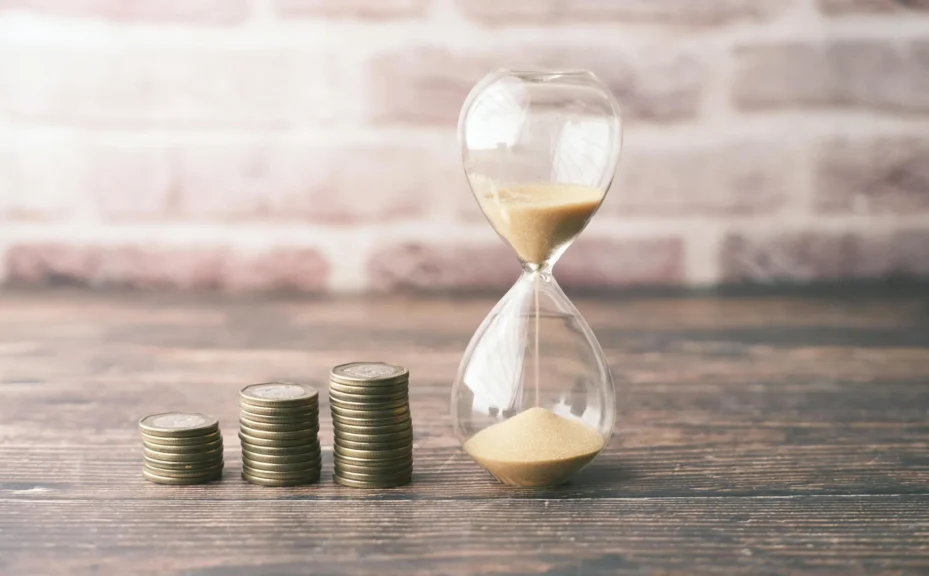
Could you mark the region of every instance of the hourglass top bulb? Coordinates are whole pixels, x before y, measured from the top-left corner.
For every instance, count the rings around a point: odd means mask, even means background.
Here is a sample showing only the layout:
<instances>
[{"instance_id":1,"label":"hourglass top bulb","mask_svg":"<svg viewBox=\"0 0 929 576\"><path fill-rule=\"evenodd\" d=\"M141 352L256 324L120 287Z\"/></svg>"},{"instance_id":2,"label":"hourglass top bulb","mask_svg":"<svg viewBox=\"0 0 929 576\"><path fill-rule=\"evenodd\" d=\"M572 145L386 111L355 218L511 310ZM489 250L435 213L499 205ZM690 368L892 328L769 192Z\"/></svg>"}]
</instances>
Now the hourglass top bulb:
<instances>
[{"instance_id":1,"label":"hourglass top bulb","mask_svg":"<svg viewBox=\"0 0 929 576\"><path fill-rule=\"evenodd\" d=\"M616 104L609 92L594 75L586 71L560 72L516 72L501 70L488 76L475 87L462 108L459 129L464 166L469 182L482 210L498 234L511 245L521 260L535 268L552 265L588 222L604 199L618 161L621 142L621 125Z\"/></svg>"}]
</instances>

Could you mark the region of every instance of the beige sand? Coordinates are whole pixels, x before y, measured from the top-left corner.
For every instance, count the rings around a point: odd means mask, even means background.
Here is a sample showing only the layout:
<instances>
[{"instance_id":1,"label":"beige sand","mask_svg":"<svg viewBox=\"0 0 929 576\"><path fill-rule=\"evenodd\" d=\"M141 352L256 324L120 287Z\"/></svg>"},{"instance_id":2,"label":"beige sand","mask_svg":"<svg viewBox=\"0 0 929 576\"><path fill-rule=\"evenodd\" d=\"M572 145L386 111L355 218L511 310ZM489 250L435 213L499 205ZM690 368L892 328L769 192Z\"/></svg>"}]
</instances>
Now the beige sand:
<instances>
[{"instance_id":1,"label":"beige sand","mask_svg":"<svg viewBox=\"0 0 929 576\"><path fill-rule=\"evenodd\" d=\"M464 447L471 457L504 483L526 487L552 486L562 483L571 475L591 461L603 447L603 438L594 428L558 415L544 408L534 407L500 423L490 426L479 432L465 442Z\"/></svg>"},{"instance_id":2,"label":"beige sand","mask_svg":"<svg viewBox=\"0 0 929 576\"><path fill-rule=\"evenodd\" d=\"M583 229L604 198L605 192L599 189L585 186L554 184L535 185L529 184L480 191L477 196L482 209L494 227L511 245L523 261L535 264L541 264L547 261L557 250L573 240Z\"/></svg>"}]
</instances>

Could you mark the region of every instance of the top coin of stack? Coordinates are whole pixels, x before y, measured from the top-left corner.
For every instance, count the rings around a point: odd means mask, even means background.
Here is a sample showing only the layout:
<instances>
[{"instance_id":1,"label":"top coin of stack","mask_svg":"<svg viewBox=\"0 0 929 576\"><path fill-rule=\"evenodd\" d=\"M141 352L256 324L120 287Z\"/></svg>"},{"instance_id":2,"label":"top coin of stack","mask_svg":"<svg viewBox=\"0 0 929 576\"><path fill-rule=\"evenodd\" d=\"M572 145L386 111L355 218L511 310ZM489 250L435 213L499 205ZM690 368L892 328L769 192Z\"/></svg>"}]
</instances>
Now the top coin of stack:
<instances>
[{"instance_id":1,"label":"top coin of stack","mask_svg":"<svg viewBox=\"0 0 929 576\"><path fill-rule=\"evenodd\" d=\"M384 363L347 363L333 368L330 374L329 398L334 431L334 479L342 485L359 488L389 488L410 483L412 475L412 424L408 399L409 373L405 368Z\"/></svg>"},{"instance_id":2,"label":"top coin of stack","mask_svg":"<svg viewBox=\"0 0 929 576\"><path fill-rule=\"evenodd\" d=\"M292 486L313 483L319 481L321 465L321 453L318 438L318 393L314 388L300 384L279 382L271 382L247 386L240 392L240 434L243 465L242 478L251 483L267 486Z\"/></svg>"},{"instance_id":3,"label":"top coin of stack","mask_svg":"<svg viewBox=\"0 0 929 576\"><path fill-rule=\"evenodd\" d=\"M210 416L197 413L165 413L147 416L140 421L139 426L142 434L144 449L143 477L155 483L180 485L204 483L219 479L223 469L223 443L217 420Z\"/></svg>"}]
</instances>

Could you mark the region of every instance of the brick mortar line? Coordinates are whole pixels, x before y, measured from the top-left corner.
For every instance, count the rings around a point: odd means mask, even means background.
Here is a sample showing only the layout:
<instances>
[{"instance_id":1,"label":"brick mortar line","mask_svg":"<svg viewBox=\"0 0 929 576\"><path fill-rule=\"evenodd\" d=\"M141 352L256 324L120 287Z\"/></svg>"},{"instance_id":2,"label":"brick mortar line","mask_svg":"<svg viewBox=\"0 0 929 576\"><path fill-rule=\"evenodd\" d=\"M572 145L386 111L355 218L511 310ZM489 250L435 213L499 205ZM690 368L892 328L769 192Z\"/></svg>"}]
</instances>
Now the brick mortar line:
<instances>
[{"instance_id":1,"label":"brick mortar line","mask_svg":"<svg viewBox=\"0 0 929 576\"><path fill-rule=\"evenodd\" d=\"M489 241L499 241L487 225L481 222L472 224L431 221L413 221L379 225L363 224L344 226L272 222L262 223L159 223L155 222L117 223L46 223L3 221L4 226L0 232L0 244L24 241L58 241L99 243L147 242L155 238L166 245L219 244L251 249L287 245L344 247L346 242L356 236L366 242L378 239L464 242L477 244ZM929 226L929 213L925 214L847 215L809 215L805 218L792 218L787 222L777 214L761 218L748 216L710 217L701 216L670 218L637 218L619 219L598 217L583 234L628 239L697 233L713 230L745 230L750 232L766 233L782 231L819 230L832 232L853 231L880 233L900 229Z\"/></svg>"},{"instance_id":2,"label":"brick mortar line","mask_svg":"<svg viewBox=\"0 0 929 576\"><path fill-rule=\"evenodd\" d=\"M396 20L324 18L285 18L256 11L253 7L251 16L241 25L221 26L174 23L116 23L88 18L37 15L24 18L14 14L0 15L0 42L39 47L113 46L105 42L115 40L123 47L252 48L293 48L332 47L330 39L360 33L370 41L353 45L350 52L369 55L382 52L384 48L434 43L439 46L462 49L476 45L492 47L538 42L539 33L543 31L548 41L615 47L650 45L669 40L677 47L699 49L720 42L729 47L744 43L756 43L837 39L905 40L925 38L929 33L929 17L908 14L831 17L801 12L765 21L741 21L715 26L696 26L644 21L625 24L621 19L572 23L565 25L486 26L459 13L443 13L435 7L426 17Z\"/></svg>"},{"instance_id":3,"label":"brick mortar line","mask_svg":"<svg viewBox=\"0 0 929 576\"><path fill-rule=\"evenodd\" d=\"M9 243L5 239L2 232L0 232L0 288L6 280L8 271L6 263L7 255L9 248Z\"/></svg>"},{"instance_id":4,"label":"brick mortar line","mask_svg":"<svg viewBox=\"0 0 929 576\"><path fill-rule=\"evenodd\" d=\"M43 143L58 139L74 139L83 144L97 145L166 146L233 144L238 145L260 144L287 145L317 144L364 145L402 144L435 146L447 143L457 149L457 137L454 127L405 125L390 126L358 125L342 128L330 126L306 127L293 130L256 130L234 126L212 130L184 128L166 128L151 130L127 127L68 125L44 122L14 121L0 122L0 144L20 143L25 139L34 139ZM670 150L685 150L689 147L733 143L748 139L777 142L783 139L775 129L782 132L788 127L792 136L803 138L907 136L924 136L929 128L929 115L876 113L858 109L836 107L819 109L769 111L750 113L731 110L726 122L719 124L707 117L701 122L682 122L674 125L650 124L645 123L628 126L624 132L624 148L634 141Z\"/></svg>"}]
</instances>

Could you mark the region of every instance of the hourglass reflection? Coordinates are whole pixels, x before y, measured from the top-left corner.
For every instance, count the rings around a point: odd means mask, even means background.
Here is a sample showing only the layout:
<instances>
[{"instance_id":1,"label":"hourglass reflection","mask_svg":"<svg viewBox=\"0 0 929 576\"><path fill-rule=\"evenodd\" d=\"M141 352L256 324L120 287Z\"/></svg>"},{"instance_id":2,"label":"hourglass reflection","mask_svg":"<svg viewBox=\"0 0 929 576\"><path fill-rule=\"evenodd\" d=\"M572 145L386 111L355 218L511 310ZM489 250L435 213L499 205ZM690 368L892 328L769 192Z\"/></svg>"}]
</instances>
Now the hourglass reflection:
<instances>
[{"instance_id":1,"label":"hourglass reflection","mask_svg":"<svg viewBox=\"0 0 929 576\"><path fill-rule=\"evenodd\" d=\"M492 227L514 250L523 268L522 276L485 318L465 351L452 392L452 416L456 432L468 454L502 482L519 486L545 486L559 484L592 461L611 437L615 415L615 390L606 359L590 327L560 288L551 272L556 262L594 215L608 191L620 154L622 129L618 108L608 89L588 71L500 71L490 74L475 86L461 110L459 132L464 168L475 197Z\"/></svg>"}]
</instances>

